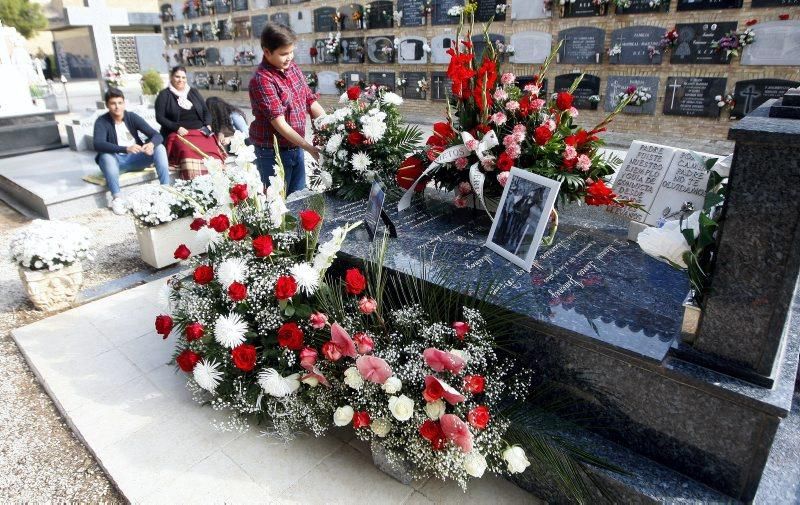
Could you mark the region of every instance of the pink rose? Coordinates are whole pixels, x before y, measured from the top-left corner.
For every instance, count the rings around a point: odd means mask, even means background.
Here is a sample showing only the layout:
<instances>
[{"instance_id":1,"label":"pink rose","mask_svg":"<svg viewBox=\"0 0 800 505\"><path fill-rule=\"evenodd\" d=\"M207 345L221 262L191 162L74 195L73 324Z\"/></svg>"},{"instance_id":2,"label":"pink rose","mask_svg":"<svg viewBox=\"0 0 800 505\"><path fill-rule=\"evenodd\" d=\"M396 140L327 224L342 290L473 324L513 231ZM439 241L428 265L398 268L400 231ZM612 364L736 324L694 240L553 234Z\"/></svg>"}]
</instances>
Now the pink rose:
<instances>
[{"instance_id":1,"label":"pink rose","mask_svg":"<svg viewBox=\"0 0 800 505\"><path fill-rule=\"evenodd\" d=\"M578 157L577 165L580 169L581 170L585 172L590 170L591 168L591 163L592 165L591 159L587 156L583 154Z\"/></svg>"},{"instance_id":2,"label":"pink rose","mask_svg":"<svg viewBox=\"0 0 800 505\"><path fill-rule=\"evenodd\" d=\"M386 361L380 358L371 355L369 356L360 356L356 361L356 368L358 369L359 373L364 379L377 384L384 384L388 378L392 376L392 370Z\"/></svg>"},{"instance_id":3,"label":"pink rose","mask_svg":"<svg viewBox=\"0 0 800 505\"><path fill-rule=\"evenodd\" d=\"M345 330L337 323L333 323L331 327L331 342L338 348L342 355L354 358L356 358L357 354L354 342L353 341Z\"/></svg>"},{"instance_id":4,"label":"pink rose","mask_svg":"<svg viewBox=\"0 0 800 505\"><path fill-rule=\"evenodd\" d=\"M435 391L442 394L438 394L436 399L442 398L452 405L459 403L464 402L466 398L445 382L432 375L427 375L425 379L426 390ZM436 401L434 400L426 400L429 401Z\"/></svg>"},{"instance_id":5,"label":"pink rose","mask_svg":"<svg viewBox=\"0 0 800 505\"><path fill-rule=\"evenodd\" d=\"M371 314L375 311L377 307L377 303L375 299L369 297L363 296L359 301L359 311L364 314L367 315Z\"/></svg>"},{"instance_id":6,"label":"pink rose","mask_svg":"<svg viewBox=\"0 0 800 505\"><path fill-rule=\"evenodd\" d=\"M466 200L459 196L458 196L454 198L453 204L458 208L465 208L467 204Z\"/></svg>"},{"instance_id":7,"label":"pink rose","mask_svg":"<svg viewBox=\"0 0 800 505\"><path fill-rule=\"evenodd\" d=\"M359 354L366 354L370 352L374 349L374 344L373 340L370 336L362 332L354 334L353 339Z\"/></svg>"},{"instance_id":8,"label":"pink rose","mask_svg":"<svg viewBox=\"0 0 800 505\"><path fill-rule=\"evenodd\" d=\"M501 83L505 86L507 86L513 84L516 80L516 76L512 73L508 72L501 75Z\"/></svg>"},{"instance_id":9,"label":"pink rose","mask_svg":"<svg viewBox=\"0 0 800 505\"><path fill-rule=\"evenodd\" d=\"M495 91L493 96L495 101L501 102L506 100L508 97L508 93L501 88L497 88Z\"/></svg>"},{"instance_id":10,"label":"pink rose","mask_svg":"<svg viewBox=\"0 0 800 505\"><path fill-rule=\"evenodd\" d=\"M317 360L318 356L318 352L314 348L310 347L304 347L299 354L301 367L307 370L312 370Z\"/></svg>"},{"instance_id":11,"label":"pink rose","mask_svg":"<svg viewBox=\"0 0 800 505\"><path fill-rule=\"evenodd\" d=\"M467 424L454 414L445 414L439 419L442 431L445 437L456 445L465 453L469 453L472 449L473 438Z\"/></svg>"},{"instance_id":12,"label":"pink rose","mask_svg":"<svg viewBox=\"0 0 800 505\"><path fill-rule=\"evenodd\" d=\"M459 373L465 365L465 361L460 357L454 354L434 348L427 348L423 353L423 357L427 365L436 372L448 371L454 374Z\"/></svg>"},{"instance_id":13,"label":"pink rose","mask_svg":"<svg viewBox=\"0 0 800 505\"><path fill-rule=\"evenodd\" d=\"M510 172L501 172L497 174L497 180L501 187L505 187L507 183L510 176Z\"/></svg>"},{"instance_id":14,"label":"pink rose","mask_svg":"<svg viewBox=\"0 0 800 505\"><path fill-rule=\"evenodd\" d=\"M464 338L470 330L470 326L465 322L461 321L457 321L452 324L452 328L455 330L456 336L459 340L463 340Z\"/></svg>"},{"instance_id":15,"label":"pink rose","mask_svg":"<svg viewBox=\"0 0 800 505\"><path fill-rule=\"evenodd\" d=\"M471 193L473 189L470 183L465 181L459 184L458 189L459 193L462 195L467 195Z\"/></svg>"},{"instance_id":16,"label":"pink rose","mask_svg":"<svg viewBox=\"0 0 800 505\"><path fill-rule=\"evenodd\" d=\"M498 112L494 114L490 118L492 122L493 122L499 126L504 124L507 120L507 116L502 112Z\"/></svg>"},{"instance_id":17,"label":"pink rose","mask_svg":"<svg viewBox=\"0 0 800 505\"><path fill-rule=\"evenodd\" d=\"M575 148L572 146L567 145L565 149L563 156L564 159L569 160L573 159L577 156L577 152Z\"/></svg>"},{"instance_id":18,"label":"pink rose","mask_svg":"<svg viewBox=\"0 0 800 505\"><path fill-rule=\"evenodd\" d=\"M466 147L471 151L475 151L479 146L479 141L475 139L470 140L466 142Z\"/></svg>"},{"instance_id":19,"label":"pink rose","mask_svg":"<svg viewBox=\"0 0 800 505\"><path fill-rule=\"evenodd\" d=\"M318 312L313 312L309 317L309 321L311 325L314 329L323 329L326 325L328 321L328 318L326 314Z\"/></svg>"},{"instance_id":20,"label":"pink rose","mask_svg":"<svg viewBox=\"0 0 800 505\"><path fill-rule=\"evenodd\" d=\"M463 170L467 167L468 162L467 158L462 157L455 159L455 165L458 170Z\"/></svg>"},{"instance_id":21,"label":"pink rose","mask_svg":"<svg viewBox=\"0 0 800 505\"><path fill-rule=\"evenodd\" d=\"M514 111L519 109L519 102L514 100L513 100L506 102L506 109L510 111Z\"/></svg>"},{"instance_id":22,"label":"pink rose","mask_svg":"<svg viewBox=\"0 0 800 505\"><path fill-rule=\"evenodd\" d=\"M541 99L536 99L531 102L531 106L532 110L539 110L545 105L545 101Z\"/></svg>"}]
</instances>

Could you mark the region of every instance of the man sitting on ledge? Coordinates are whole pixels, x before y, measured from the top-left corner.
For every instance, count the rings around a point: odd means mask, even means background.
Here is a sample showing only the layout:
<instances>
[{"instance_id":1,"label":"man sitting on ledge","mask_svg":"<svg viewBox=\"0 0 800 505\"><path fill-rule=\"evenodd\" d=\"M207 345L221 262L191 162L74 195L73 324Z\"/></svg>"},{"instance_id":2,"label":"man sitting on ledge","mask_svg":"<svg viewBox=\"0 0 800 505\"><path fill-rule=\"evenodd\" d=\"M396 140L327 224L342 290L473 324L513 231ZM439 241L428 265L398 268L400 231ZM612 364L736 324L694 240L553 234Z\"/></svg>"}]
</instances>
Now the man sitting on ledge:
<instances>
[{"instance_id":1,"label":"man sitting on ledge","mask_svg":"<svg viewBox=\"0 0 800 505\"><path fill-rule=\"evenodd\" d=\"M115 214L121 215L126 211L125 203L120 194L119 177L120 172L140 171L154 164L161 184L165 185L170 183L167 154L163 142L163 137L142 118L133 112L125 112L125 97L119 89L109 88L105 94L105 102L109 112L97 118L94 127L93 149L98 153L95 159L103 173L112 196L111 208ZM147 139L147 144L142 140L140 133Z\"/></svg>"}]
</instances>

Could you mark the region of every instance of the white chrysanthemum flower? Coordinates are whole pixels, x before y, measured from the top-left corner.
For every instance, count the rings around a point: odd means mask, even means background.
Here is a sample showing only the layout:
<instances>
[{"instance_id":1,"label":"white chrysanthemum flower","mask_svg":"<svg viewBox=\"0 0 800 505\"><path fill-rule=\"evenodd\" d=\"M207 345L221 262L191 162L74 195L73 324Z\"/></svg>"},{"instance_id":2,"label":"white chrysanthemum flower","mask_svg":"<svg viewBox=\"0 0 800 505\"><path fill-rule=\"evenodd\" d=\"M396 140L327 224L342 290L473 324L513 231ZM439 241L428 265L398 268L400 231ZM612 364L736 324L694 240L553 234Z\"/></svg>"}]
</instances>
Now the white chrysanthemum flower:
<instances>
[{"instance_id":1,"label":"white chrysanthemum flower","mask_svg":"<svg viewBox=\"0 0 800 505\"><path fill-rule=\"evenodd\" d=\"M249 329L246 322L238 313L232 313L228 315L220 315L216 320L214 330L214 337L217 342L227 348L232 349L245 342L247 333Z\"/></svg>"},{"instance_id":2,"label":"white chrysanthemum flower","mask_svg":"<svg viewBox=\"0 0 800 505\"><path fill-rule=\"evenodd\" d=\"M402 104L403 100L400 96L395 93L391 92L386 92L383 96L382 101L389 104L398 106Z\"/></svg>"},{"instance_id":3,"label":"white chrysanthemum flower","mask_svg":"<svg viewBox=\"0 0 800 505\"><path fill-rule=\"evenodd\" d=\"M255 150L255 146L251 145L250 146L246 146L240 149L236 157L235 161L237 166L244 168L249 164L255 162L256 158Z\"/></svg>"},{"instance_id":4,"label":"white chrysanthemum flower","mask_svg":"<svg viewBox=\"0 0 800 505\"><path fill-rule=\"evenodd\" d=\"M194 250L205 251L207 252L210 246L217 244L223 237L224 235L211 228L203 226L195 235Z\"/></svg>"},{"instance_id":5,"label":"white chrysanthemum flower","mask_svg":"<svg viewBox=\"0 0 800 505\"><path fill-rule=\"evenodd\" d=\"M380 141L386 133L387 127L386 121L377 115L375 116L366 116L362 117L363 131L364 135L370 140L374 142Z\"/></svg>"},{"instance_id":6,"label":"white chrysanthemum flower","mask_svg":"<svg viewBox=\"0 0 800 505\"><path fill-rule=\"evenodd\" d=\"M346 385L355 390L359 390L363 386L364 382L357 368L355 367L349 367L344 373L344 381Z\"/></svg>"},{"instance_id":7,"label":"white chrysanthemum flower","mask_svg":"<svg viewBox=\"0 0 800 505\"><path fill-rule=\"evenodd\" d=\"M325 151L329 154L334 154L339 148L341 144L343 139L342 135L337 133L331 136L325 146Z\"/></svg>"},{"instance_id":8,"label":"white chrysanthemum flower","mask_svg":"<svg viewBox=\"0 0 800 505\"><path fill-rule=\"evenodd\" d=\"M281 376L279 372L272 368L267 368L258 373L258 383L266 393L274 397L282 398L290 395L300 388L299 374L295 373L286 377Z\"/></svg>"},{"instance_id":9,"label":"white chrysanthemum flower","mask_svg":"<svg viewBox=\"0 0 800 505\"><path fill-rule=\"evenodd\" d=\"M329 172L325 171L321 171L319 175L319 179L322 186L326 189L330 189L333 183L332 176Z\"/></svg>"},{"instance_id":10,"label":"white chrysanthemum flower","mask_svg":"<svg viewBox=\"0 0 800 505\"><path fill-rule=\"evenodd\" d=\"M319 271L314 269L312 265L306 262L304 262L293 265L289 271L296 281L299 288L308 295L312 295L319 286L320 280L320 275Z\"/></svg>"},{"instance_id":11,"label":"white chrysanthemum flower","mask_svg":"<svg viewBox=\"0 0 800 505\"><path fill-rule=\"evenodd\" d=\"M227 290L230 285L234 282L238 282L243 283L246 277L247 271L246 261L243 258L235 257L226 259L220 263L216 270L218 280L222 284L223 288Z\"/></svg>"},{"instance_id":12,"label":"white chrysanthemum flower","mask_svg":"<svg viewBox=\"0 0 800 505\"><path fill-rule=\"evenodd\" d=\"M214 360L209 361L203 359L197 363L193 370L193 377L196 383L202 388L213 393L221 381L224 373L217 369L222 365Z\"/></svg>"},{"instance_id":13,"label":"white chrysanthemum flower","mask_svg":"<svg viewBox=\"0 0 800 505\"><path fill-rule=\"evenodd\" d=\"M334 122L342 121L350 115L351 111L349 108L341 108L336 110L335 110L332 115L334 120Z\"/></svg>"},{"instance_id":14,"label":"white chrysanthemum flower","mask_svg":"<svg viewBox=\"0 0 800 505\"><path fill-rule=\"evenodd\" d=\"M357 152L352 157L352 163L353 167L357 172L361 173L365 172L367 168L371 165L372 161L367 153L361 152Z\"/></svg>"}]
</instances>

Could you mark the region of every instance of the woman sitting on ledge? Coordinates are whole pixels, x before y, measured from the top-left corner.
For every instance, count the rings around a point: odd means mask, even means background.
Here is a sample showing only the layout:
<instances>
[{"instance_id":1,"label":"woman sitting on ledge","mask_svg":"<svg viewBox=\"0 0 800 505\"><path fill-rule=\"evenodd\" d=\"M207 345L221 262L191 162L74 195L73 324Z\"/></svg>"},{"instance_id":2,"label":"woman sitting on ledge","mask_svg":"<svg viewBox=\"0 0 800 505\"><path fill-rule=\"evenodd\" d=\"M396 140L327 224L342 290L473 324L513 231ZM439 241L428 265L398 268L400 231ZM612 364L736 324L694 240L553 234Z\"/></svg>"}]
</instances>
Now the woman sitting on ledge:
<instances>
[{"instance_id":1,"label":"woman sitting on ledge","mask_svg":"<svg viewBox=\"0 0 800 505\"><path fill-rule=\"evenodd\" d=\"M158 94L155 105L156 120L161 126L161 133L164 138L170 165L179 167L179 178L191 179L207 172L202 162L204 155L221 160L225 160L225 154L221 149L211 128L212 118L203 98L197 90L190 87L187 82L186 69L181 66L175 66L170 73L170 85Z\"/></svg>"},{"instance_id":2,"label":"woman sitting on ledge","mask_svg":"<svg viewBox=\"0 0 800 505\"><path fill-rule=\"evenodd\" d=\"M247 136L249 135L249 127L245 119L245 114L237 107L218 97L209 97L206 101L206 105L211 114L212 120L212 129L217 135L218 139L222 146L229 146L231 138L237 130Z\"/></svg>"}]
</instances>

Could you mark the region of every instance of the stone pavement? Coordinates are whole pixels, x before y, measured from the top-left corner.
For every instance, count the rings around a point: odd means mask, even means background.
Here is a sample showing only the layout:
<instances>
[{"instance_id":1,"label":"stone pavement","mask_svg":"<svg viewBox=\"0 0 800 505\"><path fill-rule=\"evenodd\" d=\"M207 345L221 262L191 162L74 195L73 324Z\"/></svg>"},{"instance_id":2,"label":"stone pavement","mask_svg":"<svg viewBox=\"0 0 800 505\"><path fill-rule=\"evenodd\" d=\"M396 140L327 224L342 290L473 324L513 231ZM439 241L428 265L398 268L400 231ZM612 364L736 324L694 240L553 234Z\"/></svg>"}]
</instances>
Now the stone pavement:
<instances>
[{"instance_id":1,"label":"stone pavement","mask_svg":"<svg viewBox=\"0 0 800 505\"><path fill-rule=\"evenodd\" d=\"M489 476L473 481L466 495L456 485L430 480L404 486L374 467L367 448L344 429L322 439L302 436L287 444L264 435L256 426L243 434L214 431L209 421L225 419L220 413L196 404L185 387L185 377L169 365L174 340L163 341L154 331L153 318L162 310L156 301L164 279L113 295L15 330L11 334L36 375L77 436L83 441L124 496L133 503L399 503L408 504L445 503L532 503L535 498L505 480Z\"/></svg>"}]
</instances>

